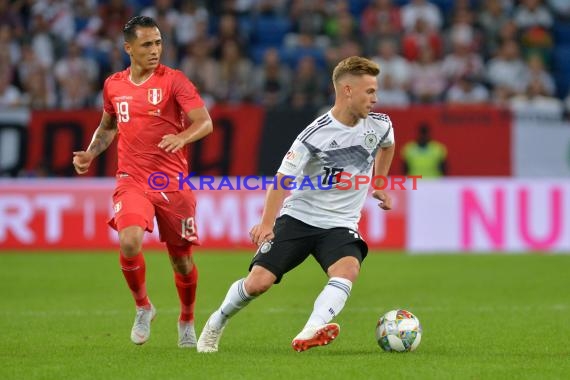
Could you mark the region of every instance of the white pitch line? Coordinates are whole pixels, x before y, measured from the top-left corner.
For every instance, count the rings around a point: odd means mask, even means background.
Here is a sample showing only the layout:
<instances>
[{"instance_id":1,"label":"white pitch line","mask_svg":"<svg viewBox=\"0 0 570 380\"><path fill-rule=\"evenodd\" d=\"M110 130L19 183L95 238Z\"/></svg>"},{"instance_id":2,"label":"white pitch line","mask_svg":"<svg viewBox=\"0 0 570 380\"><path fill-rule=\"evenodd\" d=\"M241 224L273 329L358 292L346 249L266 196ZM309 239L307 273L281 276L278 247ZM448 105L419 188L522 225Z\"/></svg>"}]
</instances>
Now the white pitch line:
<instances>
[{"instance_id":1,"label":"white pitch line","mask_svg":"<svg viewBox=\"0 0 570 380\"><path fill-rule=\"evenodd\" d=\"M536 312L537 310L552 311L566 311L570 310L570 304L555 304L551 305L522 305L488 306L483 305L467 308L460 308L453 306L424 306L402 305L401 308L407 309L416 312L436 312L440 313L452 311L460 311L476 313L511 312ZM6 310L0 311L0 317L45 317L54 316L73 317L96 316L104 317L122 315L131 315L135 311L130 309L112 310L61 310L41 310L14 311ZM307 314L308 309L288 308L269 308L254 311L257 313L268 314ZM344 312L357 313L373 313L378 314L398 307L394 306L380 306L378 307L348 307ZM179 313L179 308L158 308L159 314L174 315ZM200 315L208 315L214 310L197 310L196 313Z\"/></svg>"}]
</instances>

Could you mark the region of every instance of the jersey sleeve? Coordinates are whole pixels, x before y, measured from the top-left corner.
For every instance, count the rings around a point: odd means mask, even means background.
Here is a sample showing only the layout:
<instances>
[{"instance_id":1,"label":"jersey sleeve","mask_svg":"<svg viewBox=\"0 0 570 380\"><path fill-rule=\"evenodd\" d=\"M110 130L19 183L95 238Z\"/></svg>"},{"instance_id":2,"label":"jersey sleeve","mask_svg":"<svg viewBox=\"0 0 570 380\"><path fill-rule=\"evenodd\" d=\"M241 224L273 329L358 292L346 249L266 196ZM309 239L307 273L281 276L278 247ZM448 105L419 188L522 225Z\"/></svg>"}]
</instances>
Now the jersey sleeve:
<instances>
[{"instance_id":1,"label":"jersey sleeve","mask_svg":"<svg viewBox=\"0 0 570 380\"><path fill-rule=\"evenodd\" d=\"M174 96L175 96L176 100L185 113L187 113L194 109L200 108L204 106L204 103L197 90L191 81L180 71L176 71L174 78L172 87Z\"/></svg>"},{"instance_id":2,"label":"jersey sleeve","mask_svg":"<svg viewBox=\"0 0 570 380\"><path fill-rule=\"evenodd\" d=\"M281 165L278 170L278 172L288 176L293 176L295 177L301 174L305 166L310 158L310 152L300 140L296 139L286 154L282 161Z\"/></svg>"},{"instance_id":3,"label":"jersey sleeve","mask_svg":"<svg viewBox=\"0 0 570 380\"><path fill-rule=\"evenodd\" d=\"M395 144L395 139L393 127L392 123L388 115L382 114L382 117L379 119L374 119L376 123L378 128L383 132L381 136L380 140L378 144L379 147L384 148L391 146Z\"/></svg>"},{"instance_id":4,"label":"jersey sleeve","mask_svg":"<svg viewBox=\"0 0 570 380\"><path fill-rule=\"evenodd\" d=\"M116 116L116 113L109 95L108 93L110 80L107 78L104 83L102 94L103 98L103 108L105 112L114 117Z\"/></svg>"},{"instance_id":5,"label":"jersey sleeve","mask_svg":"<svg viewBox=\"0 0 570 380\"><path fill-rule=\"evenodd\" d=\"M393 127L391 121L389 124L389 128L387 132L385 132L385 136L382 137L379 144L381 148L383 148L391 146L395 144L395 139Z\"/></svg>"}]
</instances>

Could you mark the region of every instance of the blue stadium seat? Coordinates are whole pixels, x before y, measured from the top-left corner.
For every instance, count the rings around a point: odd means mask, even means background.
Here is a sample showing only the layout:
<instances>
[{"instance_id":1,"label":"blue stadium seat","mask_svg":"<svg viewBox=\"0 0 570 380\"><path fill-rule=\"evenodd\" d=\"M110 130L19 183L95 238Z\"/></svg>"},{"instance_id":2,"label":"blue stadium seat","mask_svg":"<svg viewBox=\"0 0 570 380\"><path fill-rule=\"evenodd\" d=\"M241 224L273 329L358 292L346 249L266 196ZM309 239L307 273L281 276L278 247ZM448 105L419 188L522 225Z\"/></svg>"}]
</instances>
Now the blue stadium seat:
<instances>
[{"instance_id":1,"label":"blue stadium seat","mask_svg":"<svg viewBox=\"0 0 570 380\"><path fill-rule=\"evenodd\" d=\"M559 46L566 45L570 45L570 23L558 22L554 23L553 32L555 43Z\"/></svg>"},{"instance_id":2,"label":"blue stadium seat","mask_svg":"<svg viewBox=\"0 0 570 380\"><path fill-rule=\"evenodd\" d=\"M558 97L563 99L567 96L570 89L570 70L565 70L567 71L563 71L552 73L556 84L556 94Z\"/></svg>"},{"instance_id":3,"label":"blue stadium seat","mask_svg":"<svg viewBox=\"0 0 570 380\"><path fill-rule=\"evenodd\" d=\"M454 1L452 0L430 0L430 2L439 7L444 16L445 15L447 14L452 10Z\"/></svg>"},{"instance_id":4,"label":"blue stadium seat","mask_svg":"<svg viewBox=\"0 0 570 380\"><path fill-rule=\"evenodd\" d=\"M296 47L298 48L287 49L285 48L280 50L280 54L284 62L294 69L297 67L298 63L302 58L306 56L310 56L314 58L316 63L319 68L325 68L325 59L324 54L321 50L317 49L306 48Z\"/></svg>"},{"instance_id":5,"label":"blue stadium seat","mask_svg":"<svg viewBox=\"0 0 570 380\"><path fill-rule=\"evenodd\" d=\"M401 7L404 5L406 5L411 1L409 0L394 0L393 3L395 5Z\"/></svg>"},{"instance_id":6,"label":"blue stadium seat","mask_svg":"<svg viewBox=\"0 0 570 380\"><path fill-rule=\"evenodd\" d=\"M258 18L253 21L252 36L252 42L253 44L269 46L280 46L283 42L285 35L290 31L291 25L289 18L263 16Z\"/></svg>"},{"instance_id":7,"label":"blue stadium seat","mask_svg":"<svg viewBox=\"0 0 570 380\"><path fill-rule=\"evenodd\" d=\"M558 71L558 72L570 70L570 65L569 67L570 59L570 46L569 45L565 46L556 46L553 52L553 66L554 70Z\"/></svg>"},{"instance_id":8,"label":"blue stadium seat","mask_svg":"<svg viewBox=\"0 0 570 380\"><path fill-rule=\"evenodd\" d=\"M350 13L356 17L359 17L362 13L363 11L369 3L369 1L367 0L352 0L350 1L349 2L349 7Z\"/></svg>"}]
</instances>

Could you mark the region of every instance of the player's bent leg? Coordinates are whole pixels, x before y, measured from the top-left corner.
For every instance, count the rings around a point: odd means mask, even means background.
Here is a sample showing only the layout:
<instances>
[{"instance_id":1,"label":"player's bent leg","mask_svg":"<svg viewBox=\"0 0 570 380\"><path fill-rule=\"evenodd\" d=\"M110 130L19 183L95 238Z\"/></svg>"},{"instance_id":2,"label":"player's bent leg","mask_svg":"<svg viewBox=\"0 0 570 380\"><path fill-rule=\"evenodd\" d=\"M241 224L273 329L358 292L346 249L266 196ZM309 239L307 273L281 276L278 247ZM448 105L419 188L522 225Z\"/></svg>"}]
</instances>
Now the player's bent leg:
<instances>
[{"instance_id":1,"label":"player's bent leg","mask_svg":"<svg viewBox=\"0 0 570 380\"><path fill-rule=\"evenodd\" d=\"M221 306L210 316L203 329L198 340L197 348L198 352L210 353L217 352L220 340L224 329L229 319L250 303L255 298L269 289L273 284L277 277L266 269L260 266L254 266L249 274L247 278L238 280L231 285Z\"/></svg>"},{"instance_id":2,"label":"player's bent leg","mask_svg":"<svg viewBox=\"0 0 570 380\"><path fill-rule=\"evenodd\" d=\"M360 264L359 260L355 257L351 256L347 256L341 258L331 265L327 270L327 274L330 278L335 277L339 277L344 278L352 282L356 281L358 277L360 270Z\"/></svg>"},{"instance_id":3,"label":"player's bent leg","mask_svg":"<svg viewBox=\"0 0 570 380\"><path fill-rule=\"evenodd\" d=\"M300 352L316 346L326 345L336 338L340 331L338 324L329 322L342 311L346 302L350 295L353 281L357 278L361 264L357 258L351 256L347 256L339 259L327 268L327 273L330 279L315 301L313 310L303 330L293 339L292 344L293 349Z\"/></svg>"},{"instance_id":4,"label":"player's bent leg","mask_svg":"<svg viewBox=\"0 0 570 380\"><path fill-rule=\"evenodd\" d=\"M264 293L272 287L278 277L273 273L267 269L262 266L258 265L254 265L248 275L245 279L244 283L244 287L247 293L252 296L256 297Z\"/></svg>"},{"instance_id":5,"label":"player's bent leg","mask_svg":"<svg viewBox=\"0 0 570 380\"><path fill-rule=\"evenodd\" d=\"M340 326L335 323L328 323L320 326L312 326L306 327L292 340L292 346L295 351L300 352L307 350L313 347L326 345L332 342L338 335L340 331Z\"/></svg>"}]
</instances>

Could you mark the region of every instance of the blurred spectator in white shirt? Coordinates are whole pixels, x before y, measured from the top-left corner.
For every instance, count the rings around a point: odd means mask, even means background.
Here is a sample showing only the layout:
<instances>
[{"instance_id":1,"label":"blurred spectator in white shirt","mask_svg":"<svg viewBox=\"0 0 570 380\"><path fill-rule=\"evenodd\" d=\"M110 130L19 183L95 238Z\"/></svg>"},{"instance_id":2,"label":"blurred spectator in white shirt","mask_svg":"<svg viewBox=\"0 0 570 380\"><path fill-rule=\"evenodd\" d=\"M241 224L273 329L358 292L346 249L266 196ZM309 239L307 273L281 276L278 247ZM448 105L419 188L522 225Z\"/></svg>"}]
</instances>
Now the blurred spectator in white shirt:
<instances>
[{"instance_id":1,"label":"blurred spectator in white shirt","mask_svg":"<svg viewBox=\"0 0 570 380\"><path fill-rule=\"evenodd\" d=\"M526 66L520 57L519 47L515 41L507 41L503 43L497 56L489 61L487 65L487 78L492 86L501 86L507 89L513 94L524 92L525 85L524 80L527 70Z\"/></svg>"},{"instance_id":2,"label":"blurred spectator in white shirt","mask_svg":"<svg viewBox=\"0 0 570 380\"><path fill-rule=\"evenodd\" d=\"M488 90L483 85L478 82L476 78L470 75L463 75L457 79L447 92L446 97L446 102L452 104L482 104L487 103L490 99L490 95Z\"/></svg>"},{"instance_id":3,"label":"blurred spectator in white shirt","mask_svg":"<svg viewBox=\"0 0 570 380\"><path fill-rule=\"evenodd\" d=\"M392 40L382 40L378 43L377 54L371 58L372 60L377 63L380 67L382 75L378 79L380 84L382 77L383 73L389 74L394 85L403 89L407 89L409 84L410 76L410 65L407 60L397 54L397 44Z\"/></svg>"},{"instance_id":4,"label":"blurred spectator in white shirt","mask_svg":"<svg viewBox=\"0 0 570 380\"><path fill-rule=\"evenodd\" d=\"M511 98L510 103L511 109L515 112L518 117L553 119L558 120L562 118L564 110L563 102L556 98L547 95L541 81L536 79L529 83L525 93Z\"/></svg>"},{"instance_id":5,"label":"blurred spectator in white shirt","mask_svg":"<svg viewBox=\"0 0 570 380\"><path fill-rule=\"evenodd\" d=\"M75 23L72 5L70 0L37 0L32 7L32 13L35 15L41 15L47 23L50 31L54 36L67 42L75 37Z\"/></svg>"},{"instance_id":6,"label":"blurred spectator in white shirt","mask_svg":"<svg viewBox=\"0 0 570 380\"><path fill-rule=\"evenodd\" d=\"M0 108L9 108L23 106L23 100L22 95L19 89L15 86L11 84L11 77L8 72L4 70L0 70Z\"/></svg>"},{"instance_id":7,"label":"blurred spectator in white shirt","mask_svg":"<svg viewBox=\"0 0 570 380\"><path fill-rule=\"evenodd\" d=\"M408 93L401 88L393 79L389 72L385 72L379 76L379 87L377 93L378 101L381 106L392 107L404 107L410 105L410 99ZM381 72L383 71L381 67Z\"/></svg>"},{"instance_id":8,"label":"blurred spectator in white shirt","mask_svg":"<svg viewBox=\"0 0 570 380\"><path fill-rule=\"evenodd\" d=\"M478 22L483 32L483 37L485 53L486 57L492 56L500 46L501 41L500 32L502 28L510 19L506 10L500 2L496 0L485 0L483 11L479 13Z\"/></svg>"},{"instance_id":9,"label":"blurred spectator in white shirt","mask_svg":"<svg viewBox=\"0 0 570 380\"><path fill-rule=\"evenodd\" d=\"M176 42L179 47L185 46L199 38L200 28L200 23L208 22L209 15L207 10L203 7L196 4L197 1L189 0L187 1L183 1L181 5L181 12L179 15L177 25L175 31Z\"/></svg>"},{"instance_id":10,"label":"blurred spectator in white shirt","mask_svg":"<svg viewBox=\"0 0 570 380\"><path fill-rule=\"evenodd\" d=\"M539 26L547 29L551 27L553 23L553 19L552 16L547 8L541 5L541 0L522 0L520 4L517 7L514 14L514 19L519 28L524 29L530 28L535 26Z\"/></svg>"},{"instance_id":11,"label":"blurred spectator in white shirt","mask_svg":"<svg viewBox=\"0 0 570 380\"><path fill-rule=\"evenodd\" d=\"M414 102L425 103L432 103L441 101L442 96L447 84L442 67L441 62L436 60L432 52L429 48L425 48L420 52L420 57L416 63L412 64L410 83L410 89Z\"/></svg>"},{"instance_id":12,"label":"blurred spectator in white shirt","mask_svg":"<svg viewBox=\"0 0 570 380\"><path fill-rule=\"evenodd\" d=\"M543 59L538 55L531 55L527 60L527 71L525 79L525 86L528 86L532 81L537 80L541 83L546 94L551 96L555 94L556 90L555 82L551 74L545 69Z\"/></svg>"},{"instance_id":13,"label":"blurred spectator in white shirt","mask_svg":"<svg viewBox=\"0 0 570 380\"><path fill-rule=\"evenodd\" d=\"M563 18L568 19L570 18L570 1L566 0L548 0L547 2L549 7L553 10L556 15Z\"/></svg>"},{"instance_id":14,"label":"blurred spectator in white shirt","mask_svg":"<svg viewBox=\"0 0 570 380\"><path fill-rule=\"evenodd\" d=\"M411 31L415 26L417 20L421 19L425 20L430 29L436 31L441 29L443 23L441 12L437 6L426 0L411 0L411 2L401 8L402 22L404 29Z\"/></svg>"},{"instance_id":15,"label":"blurred spectator in white shirt","mask_svg":"<svg viewBox=\"0 0 570 380\"><path fill-rule=\"evenodd\" d=\"M48 23L42 15L38 14L33 16L33 19L31 25L31 31L30 35L32 47L36 55L44 67L49 67L53 65L55 58L55 44L50 33Z\"/></svg>"},{"instance_id":16,"label":"blurred spectator in white shirt","mask_svg":"<svg viewBox=\"0 0 570 380\"><path fill-rule=\"evenodd\" d=\"M93 101L92 97L98 75L99 68L96 62L89 58L83 57L81 47L75 42L71 42L67 48L67 54L63 57L55 64L54 69L55 76L60 89L60 106L64 109L72 109L83 108L91 105Z\"/></svg>"},{"instance_id":17,"label":"blurred spectator in white shirt","mask_svg":"<svg viewBox=\"0 0 570 380\"><path fill-rule=\"evenodd\" d=\"M443 61L443 70L448 80L452 82L464 75L469 75L473 77L482 78L484 73L484 65L482 57L478 54L472 51L469 41L458 39L453 42L453 51L445 57Z\"/></svg>"}]
</instances>

